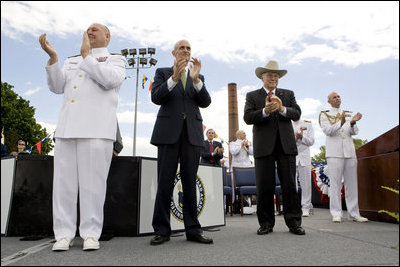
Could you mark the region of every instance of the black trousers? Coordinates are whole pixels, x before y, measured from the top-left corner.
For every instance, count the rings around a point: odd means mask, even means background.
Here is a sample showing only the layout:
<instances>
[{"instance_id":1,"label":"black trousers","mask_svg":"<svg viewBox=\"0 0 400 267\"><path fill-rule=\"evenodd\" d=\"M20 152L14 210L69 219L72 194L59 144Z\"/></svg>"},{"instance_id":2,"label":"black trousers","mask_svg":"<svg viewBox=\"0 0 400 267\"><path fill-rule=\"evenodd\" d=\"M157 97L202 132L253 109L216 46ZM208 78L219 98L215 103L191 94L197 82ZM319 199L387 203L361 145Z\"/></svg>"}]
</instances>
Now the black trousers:
<instances>
[{"instance_id":1,"label":"black trousers","mask_svg":"<svg viewBox=\"0 0 400 267\"><path fill-rule=\"evenodd\" d=\"M255 158L256 183L257 189L257 215L260 226L270 227L273 228L275 224L274 199L275 187L275 168L277 168L277 172L281 183L283 203L283 214L286 224L289 228L301 225L301 219L302 213L300 200L297 193L295 184L296 180L296 155L286 155L283 151L280 139L278 134L273 153L270 155L265 157Z\"/></svg>"},{"instance_id":2,"label":"black trousers","mask_svg":"<svg viewBox=\"0 0 400 267\"><path fill-rule=\"evenodd\" d=\"M194 146L189 143L188 138L186 120L179 140L176 144L168 145L158 145L158 186L154 209L152 225L156 235L171 236L170 216L171 218L170 209L172 195L174 188L174 180L177 172L178 162L180 163L180 171L183 194L183 217L185 229L187 235L195 235L203 233L197 217L196 175L198 170L201 151L202 147Z\"/></svg>"}]
</instances>

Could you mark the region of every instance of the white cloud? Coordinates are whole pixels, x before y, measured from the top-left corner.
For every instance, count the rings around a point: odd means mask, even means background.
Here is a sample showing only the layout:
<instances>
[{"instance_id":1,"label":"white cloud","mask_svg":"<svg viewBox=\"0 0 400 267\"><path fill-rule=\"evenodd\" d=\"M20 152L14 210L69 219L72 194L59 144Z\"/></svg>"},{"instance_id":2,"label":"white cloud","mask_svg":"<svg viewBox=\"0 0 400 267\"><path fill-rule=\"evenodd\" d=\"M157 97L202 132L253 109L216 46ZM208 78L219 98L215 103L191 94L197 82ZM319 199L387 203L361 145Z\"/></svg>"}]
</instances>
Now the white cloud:
<instances>
[{"instance_id":1,"label":"white cloud","mask_svg":"<svg viewBox=\"0 0 400 267\"><path fill-rule=\"evenodd\" d=\"M34 89L30 89L23 93L24 96L28 97L33 95L40 91L42 89L38 86Z\"/></svg>"},{"instance_id":2,"label":"white cloud","mask_svg":"<svg viewBox=\"0 0 400 267\"><path fill-rule=\"evenodd\" d=\"M322 104L319 99L306 98L304 99L298 99L297 102L300 107L302 112L301 117L303 119L309 119L310 117L314 118L317 116L315 115L319 113L319 110L322 105Z\"/></svg>"},{"instance_id":3,"label":"white cloud","mask_svg":"<svg viewBox=\"0 0 400 267\"><path fill-rule=\"evenodd\" d=\"M193 48L193 53L199 56L208 55L219 61L236 64L252 61L263 61L276 55L279 50L287 54L286 60L293 64L298 64L307 59L313 58L353 67L389 58L399 59L399 2L255 2L177 2L95 2L62 2L20 2L2 1L1 6L1 29L3 34L15 39L22 39L25 34L37 37L43 32L47 32L49 39L53 34L65 38L70 34L80 34L94 21L109 25L113 38L135 41L143 45L151 45L163 50L169 50L176 41L183 38L190 40ZM182 17L173 14L184 14L193 9L200 17L207 16L198 23L194 20L182 22Z\"/></svg>"},{"instance_id":4,"label":"white cloud","mask_svg":"<svg viewBox=\"0 0 400 267\"><path fill-rule=\"evenodd\" d=\"M157 158L157 147L153 145L150 144L150 138L138 137L136 139L136 155L142 156L145 157L150 157ZM133 138L130 136L122 135L123 147L122 152L118 155L123 156L132 156L133 154Z\"/></svg>"}]
</instances>

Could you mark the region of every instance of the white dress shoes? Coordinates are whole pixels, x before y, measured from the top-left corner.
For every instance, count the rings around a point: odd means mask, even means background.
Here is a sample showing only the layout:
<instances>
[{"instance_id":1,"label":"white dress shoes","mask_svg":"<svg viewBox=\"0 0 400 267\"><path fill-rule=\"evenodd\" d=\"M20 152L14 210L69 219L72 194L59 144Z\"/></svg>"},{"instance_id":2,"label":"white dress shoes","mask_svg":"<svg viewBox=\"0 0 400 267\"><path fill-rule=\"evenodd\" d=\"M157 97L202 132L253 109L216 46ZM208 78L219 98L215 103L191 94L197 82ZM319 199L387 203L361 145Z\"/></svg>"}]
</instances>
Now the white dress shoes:
<instances>
[{"instance_id":1,"label":"white dress shoes","mask_svg":"<svg viewBox=\"0 0 400 267\"><path fill-rule=\"evenodd\" d=\"M303 210L302 212L302 216L305 217L309 217L310 216L310 212L307 210Z\"/></svg>"},{"instance_id":2,"label":"white dress shoes","mask_svg":"<svg viewBox=\"0 0 400 267\"><path fill-rule=\"evenodd\" d=\"M55 251L65 251L69 250L69 249L73 244L73 240L72 240L68 238L62 238L58 240L57 240L55 244L53 245L52 250Z\"/></svg>"},{"instance_id":3,"label":"white dress shoes","mask_svg":"<svg viewBox=\"0 0 400 267\"><path fill-rule=\"evenodd\" d=\"M95 238L91 237L87 237L84 241L83 246L83 250L85 251L94 250L98 250L100 247L99 241Z\"/></svg>"},{"instance_id":4,"label":"white dress shoes","mask_svg":"<svg viewBox=\"0 0 400 267\"><path fill-rule=\"evenodd\" d=\"M340 216L335 216L332 218L332 222L338 223L342 223L340 222L342 221Z\"/></svg>"},{"instance_id":5,"label":"white dress shoes","mask_svg":"<svg viewBox=\"0 0 400 267\"><path fill-rule=\"evenodd\" d=\"M360 216L358 217L349 217L349 220L357 222L362 222L360 223L364 222L367 222L368 220L367 218Z\"/></svg>"}]
</instances>

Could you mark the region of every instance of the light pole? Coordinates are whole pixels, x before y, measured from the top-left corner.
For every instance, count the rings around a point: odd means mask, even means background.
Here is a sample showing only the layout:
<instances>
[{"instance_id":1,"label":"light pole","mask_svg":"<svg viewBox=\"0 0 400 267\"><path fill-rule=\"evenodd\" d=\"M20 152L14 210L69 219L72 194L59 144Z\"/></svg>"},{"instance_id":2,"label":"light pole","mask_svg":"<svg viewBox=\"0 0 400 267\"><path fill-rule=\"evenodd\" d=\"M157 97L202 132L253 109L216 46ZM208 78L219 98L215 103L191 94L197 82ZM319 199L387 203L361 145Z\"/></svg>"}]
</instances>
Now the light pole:
<instances>
[{"instance_id":1,"label":"light pole","mask_svg":"<svg viewBox=\"0 0 400 267\"><path fill-rule=\"evenodd\" d=\"M139 48L137 54L137 49L125 49L121 50L121 54L126 57L128 66L126 66L126 69L136 69L136 90L135 103L134 122L133 145L133 156L137 155L136 154L136 143L137 121L137 107L138 91L139 69L149 68L156 65L157 60L151 57L155 54L155 48ZM146 56L147 53L151 56Z\"/></svg>"}]
</instances>

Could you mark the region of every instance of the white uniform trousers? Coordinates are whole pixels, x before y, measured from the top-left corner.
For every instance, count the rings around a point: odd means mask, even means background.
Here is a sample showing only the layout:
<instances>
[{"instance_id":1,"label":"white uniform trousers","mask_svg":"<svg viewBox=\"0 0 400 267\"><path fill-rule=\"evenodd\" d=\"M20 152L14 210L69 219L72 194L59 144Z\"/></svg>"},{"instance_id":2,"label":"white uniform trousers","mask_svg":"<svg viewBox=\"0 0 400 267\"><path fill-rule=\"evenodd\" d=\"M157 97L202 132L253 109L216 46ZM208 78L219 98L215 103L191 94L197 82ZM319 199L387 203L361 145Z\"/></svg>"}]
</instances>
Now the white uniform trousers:
<instances>
[{"instance_id":1,"label":"white uniform trousers","mask_svg":"<svg viewBox=\"0 0 400 267\"><path fill-rule=\"evenodd\" d=\"M311 165L303 166L302 167L299 163L296 167L296 171L299 178L300 186L302 191L301 196L301 202L302 210L305 211L311 211L309 210L313 208L311 201L312 194L311 173Z\"/></svg>"},{"instance_id":2,"label":"white uniform trousers","mask_svg":"<svg viewBox=\"0 0 400 267\"><path fill-rule=\"evenodd\" d=\"M80 236L84 239L88 237L100 238L103 225L103 211L106 193L107 179L112 157L113 147L113 141L106 139L91 139L87 138L77 139L72 138L70 139L57 138L55 143L54 160L53 201L53 229L56 240L65 237L72 239L76 236L78 190L79 192L80 214L80 223L79 230Z\"/></svg>"},{"instance_id":3,"label":"white uniform trousers","mask_svg":"<svg viewBox=\"0 0 400 267\"><path fill-rule=\"evenodd\" d=\"M350 216L355 217L360 217L358 202L358 195L357 172L357 158L341 158L327 157L327 164L329 168L327 176L329 177L330 183L329 191L330 203L330 212L333 218L337 216L343 217L342 208L341 194L342 182L342 177L343 177L345 192L345 200L349 217Z\"/></svg>"}]
</instances>

